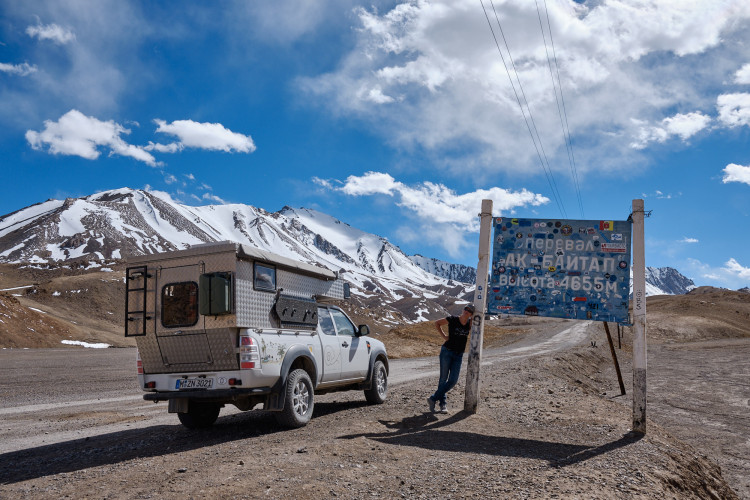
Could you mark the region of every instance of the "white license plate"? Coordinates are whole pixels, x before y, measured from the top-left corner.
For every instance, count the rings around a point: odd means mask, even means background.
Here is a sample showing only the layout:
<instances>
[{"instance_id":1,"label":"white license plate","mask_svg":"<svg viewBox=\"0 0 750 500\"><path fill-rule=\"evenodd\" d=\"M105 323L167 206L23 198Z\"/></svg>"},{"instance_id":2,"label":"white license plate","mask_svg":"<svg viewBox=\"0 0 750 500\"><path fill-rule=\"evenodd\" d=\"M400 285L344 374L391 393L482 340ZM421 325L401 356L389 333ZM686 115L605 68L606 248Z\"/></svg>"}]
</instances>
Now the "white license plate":
<instances>
[{"instance_id":1,"label":"white license plate","mask_svg":"<svg viewBox=\"0 0 750 500\"><path fill-rule=\"evenodd\" d=\"M189 378L185 379L177 379L175 388L179 390L188 389L211 389L213 386L214 378Z\"/></svg>"}]
</instances>

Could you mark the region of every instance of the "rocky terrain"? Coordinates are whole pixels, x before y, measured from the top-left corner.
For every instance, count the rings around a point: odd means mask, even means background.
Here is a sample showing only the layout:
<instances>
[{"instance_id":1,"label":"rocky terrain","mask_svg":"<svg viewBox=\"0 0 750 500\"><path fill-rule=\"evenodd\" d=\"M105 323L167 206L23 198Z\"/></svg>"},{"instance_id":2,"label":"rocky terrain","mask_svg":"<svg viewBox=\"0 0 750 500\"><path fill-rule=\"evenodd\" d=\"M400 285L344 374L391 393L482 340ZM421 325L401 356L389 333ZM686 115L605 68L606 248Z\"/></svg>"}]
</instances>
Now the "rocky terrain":
<instances>
[{"instance_id":1,"label":"rocky terrain","mask_svg":"<svg viewBox=\"0 0 750 500\"><path fill-rule=\"evenodd\" d=\"M437 381L436 358L420 358L419 368L409 368L410 358L436 355L439 343L430 323L403 326L380 333L393 360L389 399L383 406L365 406L361 393L338 393L320 397L310 426L286 432L265 412L240 413L226 409L213 429L197 433L182 428L164 406L141 401L133 372L133 349L88 349L60 344L61 338L129 347L131 340L122 337L121 275L117 269L91 272L52 272L11 266L0 269L0 368L0 464L0 498L277 498L301 495L314 498L750 498L750 458L747 376L750 372L750 294L701 287L683 296L657 296L648 298L649 384L648 434L631 434L630 348L633 332L611 330L628 394L621 396L601 323L590 323L575 347L534 348L574 322L520 317L492 319L487 329L479 411L475 414L462 413L464 381L450 394L451 414L428 414L425 402ZM352 313L365 321L372 312L354 303Z\"/></svg>"}]
</instances>

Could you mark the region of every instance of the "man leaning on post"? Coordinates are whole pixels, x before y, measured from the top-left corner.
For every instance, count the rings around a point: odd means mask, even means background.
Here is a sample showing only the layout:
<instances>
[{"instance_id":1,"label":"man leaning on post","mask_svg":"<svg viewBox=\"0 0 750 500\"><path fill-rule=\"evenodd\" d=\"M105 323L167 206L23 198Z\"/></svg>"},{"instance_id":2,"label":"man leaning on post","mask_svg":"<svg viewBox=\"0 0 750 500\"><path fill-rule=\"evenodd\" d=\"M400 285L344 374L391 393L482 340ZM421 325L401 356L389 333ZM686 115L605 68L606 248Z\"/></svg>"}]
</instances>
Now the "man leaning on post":
<instances>
[{"instance_id":1,"label":"man leaning on post","mask_svg":"<svg viewBox=\"0 0 750 500\"><path fill-rule=\"evenodd\" d=\"M435 325L438 331L445 340L440 352L440 376L437 390L428 399L429 410L435 413L435 404L439 402L440 413L448 413L446 395L457 383L460 373L463 356L471 329L471 319L475 309L472 304L465 306L460 316L451 316L436 321ZM448 325L448 334L443 329L444 325Z\"/></svg>"}]
</instances>

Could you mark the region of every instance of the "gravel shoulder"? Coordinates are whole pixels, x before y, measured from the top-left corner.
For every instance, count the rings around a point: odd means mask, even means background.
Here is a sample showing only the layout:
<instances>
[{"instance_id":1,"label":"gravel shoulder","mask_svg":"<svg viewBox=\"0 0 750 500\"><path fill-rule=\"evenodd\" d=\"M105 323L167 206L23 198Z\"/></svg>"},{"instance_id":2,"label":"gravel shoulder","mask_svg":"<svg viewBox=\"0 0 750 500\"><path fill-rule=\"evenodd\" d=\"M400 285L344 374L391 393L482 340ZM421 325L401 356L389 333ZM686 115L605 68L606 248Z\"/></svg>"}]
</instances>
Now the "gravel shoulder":
<instances>
[{"instance_id":1,"label":"gravel shoulder","mask_svg":"<svg viewBox=\"0 0 750 500\"><path fill-rule=\"evenodd\" d=\"M749 497L741 479L750 475L743 443L731 435L747 436L748 339L734 340L732 345L649 345L649 432L644 436L631 433L631 395L621 396L601 324L591 324L574 336L573 346L563 341L532 352L533 339L484 352L480 404L476 415L462 412L465 368L458 386L449 395L450 414L428 414L425 401L437 383L436 357L409 361L393 360L389 400L381 406L367 406L360 392L330 394L317 398L313 421L303 429L281 430L269 413L224 410L214 428L198 432L183 428L165 406L143 402L133 376L134 349L78 350L0 350L0 498L274 498L298 496L322 498L723 498ZM723 417L709 410L718 384L732 400ZM723 385L724 373L716 371L729 351L736 352L732 383ZM626 383L631 379L627 341L617 352ZM693 419L692 411L703 417L691 432L683 423ZM398 375L400 369L420 372L420 376ZM694 381L689 384L675 384L675 376ZM704 381L705 375L719 378L720 384Z\"/></svg>"}]
</instances>

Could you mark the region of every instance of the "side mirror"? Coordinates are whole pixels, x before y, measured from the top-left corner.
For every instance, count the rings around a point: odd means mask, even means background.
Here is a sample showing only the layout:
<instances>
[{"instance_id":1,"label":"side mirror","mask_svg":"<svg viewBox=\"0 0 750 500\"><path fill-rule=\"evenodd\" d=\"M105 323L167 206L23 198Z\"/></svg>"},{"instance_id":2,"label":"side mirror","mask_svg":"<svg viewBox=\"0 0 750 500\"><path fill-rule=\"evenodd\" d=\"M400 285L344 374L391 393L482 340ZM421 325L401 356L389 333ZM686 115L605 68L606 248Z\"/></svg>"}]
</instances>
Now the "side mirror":
<instances>
[{"instance_id":1,"label":"side mirror","mask_svg":"<svg viewBox=\"0 0 750 500\"><path fill-rule=\"evenodd\" d=\"M370 332L368 325L359 325L358 329L357 334L358 337L367 336L369 336Z\"/></svg>"}]
</instances>

